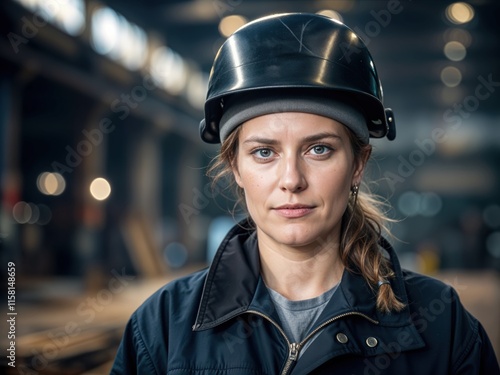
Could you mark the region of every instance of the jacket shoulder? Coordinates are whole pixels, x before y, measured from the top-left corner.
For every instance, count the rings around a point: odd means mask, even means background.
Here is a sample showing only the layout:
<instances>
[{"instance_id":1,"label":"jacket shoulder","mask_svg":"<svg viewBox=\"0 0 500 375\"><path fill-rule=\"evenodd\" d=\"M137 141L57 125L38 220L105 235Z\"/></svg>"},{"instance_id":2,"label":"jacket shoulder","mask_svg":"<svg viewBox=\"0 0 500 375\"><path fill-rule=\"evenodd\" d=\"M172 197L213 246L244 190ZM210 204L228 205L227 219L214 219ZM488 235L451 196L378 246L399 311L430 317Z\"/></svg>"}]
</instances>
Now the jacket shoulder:
<instances>
[{"instance_id":1,"label":"jacket shoulder","mask_svg":"<svg viewBox=\"0 0 500 375\"><path fill-rule=\"evenodd\" d=\"M196 305L198 301L202 291L207 273L207 269L202 270L174 280L164 285L144 301L133 314L139 321L146 319L150 316L158 318L158 316L170 316L172 308L179 309L184 309L191 305Z\"/></svg>"},{"instance_id":2,"label":"jacket shoulder","mask_svg":"<svg viewBox=\"0 0 500 375\"><path fill-rule=\"evenodd\" d=\"M447 280L443 281L427 275L421 274L410 270L404 269L402 271L404 281L407 286L420 288L421 287L426 287L438 290L446 289L452 287L452 283L448 282Z\"/></svg>"},{"instance_id":3,"label":"jacket shoulder","mask_svg":"<svg viewBox=\"0 0 500 375\"><path fill-rule=\"evenodd\" d=\"M455 280L453 284L446 281L442 281L432 277L424 275L411 271L403 270L403 277L408 299L408 302L412 320L417 320L414 318L424 317L426 323L450 324L450 329L460 324L468 325L467 330L473 330L478 321L467 312L461 302L457 290L467 287L458 283L458 279Z\"/></svg>"},{"instance_id":4,"label":"jacket shoulder","mask_svg":"<svg viewBox=\"0 0 500 375\"><path fill-rule=\"evenodd\" d=\"M428 305L440 301L448 305L457 304L462 308L458 292L463 289L467 289L467 286L461 284L458 278L451 280L439 280L433 277L407 270L403 270L403 278L408 297L410 304L414 303L419 304L424 304Z\"/></svg>"},{"instance_id":5,"label":"jacket shoulder","mask_svg":"<svg viewBox=\"0 0 500 375\"><path fill-rule=\"evenodd\" d=\"M148 298L132 315L126 326L114 363L111 374L129 375L134 374L160 374L167 373L169 344L173 338L180 338L190 331L190 326L194 321L194 317L197 311L198 300L202 290L207 271L203 270L175 280L163 286Z\"/></svg>"}]
</instances>

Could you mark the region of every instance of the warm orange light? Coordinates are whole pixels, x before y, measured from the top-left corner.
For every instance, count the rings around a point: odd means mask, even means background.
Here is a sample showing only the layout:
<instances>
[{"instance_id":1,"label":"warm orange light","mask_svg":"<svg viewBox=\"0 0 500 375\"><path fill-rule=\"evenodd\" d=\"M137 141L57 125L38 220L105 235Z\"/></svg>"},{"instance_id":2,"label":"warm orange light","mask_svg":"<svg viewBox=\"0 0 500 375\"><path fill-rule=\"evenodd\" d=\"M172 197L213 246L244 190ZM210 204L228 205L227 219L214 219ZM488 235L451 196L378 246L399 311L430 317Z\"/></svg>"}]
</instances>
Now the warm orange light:
<instances>
[{"instance_id":1,"label":"warm orange light","mask_svg":"<svg viewBox=\"0 0 500 375\"><path fill-rule=\"evenodd\" d=\"M458 2L452 4L447 7L446 11L446 15L449 20L453 23L458 24L463 24L471 21L474 17L474 10L471 5L464 2Z\"/></svg>"},{"instance_id":2,"label":"warm orange light","mask_svg":"<svg viewBox=\"0 0 500 375\"><path fill-rule=\"evenodd\" d=\"M51 195L56 196L61 194L65 191L66 183L64 177L58 173L44 172L39 175L37 179L37 186L39 191L46 195Z\"/></svg>"},{"instance_id":3,"label":"warm orange light","mask_svg":"<svg viewBox=\"0 0 500 375\"><path fill-rule=\"evenodd\" d=\"M244 25L248 22L247 19L242 16L238 15L232 15L225 17L220 21L219 26L219 31L222 36L227 37L228 37L239 28Z\"/></svg>"}]
</instances>

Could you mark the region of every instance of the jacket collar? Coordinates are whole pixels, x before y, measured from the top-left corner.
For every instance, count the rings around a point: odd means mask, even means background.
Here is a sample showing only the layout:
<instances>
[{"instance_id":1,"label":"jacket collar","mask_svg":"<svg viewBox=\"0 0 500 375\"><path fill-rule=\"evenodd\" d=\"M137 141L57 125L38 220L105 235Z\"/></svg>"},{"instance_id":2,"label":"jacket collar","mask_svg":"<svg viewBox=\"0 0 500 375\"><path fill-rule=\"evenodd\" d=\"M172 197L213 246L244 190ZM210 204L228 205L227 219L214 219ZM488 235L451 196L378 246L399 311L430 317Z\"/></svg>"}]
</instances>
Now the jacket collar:
<instances>
[{"instance_id":1,"label":"jacket collar","mask_svg":"<svg viewBox=\"0 0 500 375\"><path fill-rule=\"evenodd\" d=\"M215 255L206 278L198 310L196 321L193 327L194 331L212 328L247 310L253 298L258 283L260 272L260 262L257 247L256 233L243 228L248 226L248 222L243 222L236 225L229 231Z\"/></svg>"},{"instance_id":2,"label":"jacket collar","mask_svg":"<svg viewBox=\"0 0 500 375\"><path fill-rule=\"evenodd\" d=\"M246 229L248 222L243 222L233 227L222 242L212 262L206 278L193 330L198 331L212 328L251 309L258 310L269 315L274 311L269 305L270 301L269 297L265 298L266 292L260 280L260 263L256 236L255 231ZM325 312L331 316L349 312L359 312L377 321L384 326L408 326L411 320L408 307L399 313L385 314L378 312L375 305L375 294L360 274L344 271L342 279L335 303L328 307ZM408 306L408 300L405 289L400 264L392 247L385 239L381 238L380 245L389 256L395 276L391 281L391 285L397 297Z\"/></svg>"}]
</instances>

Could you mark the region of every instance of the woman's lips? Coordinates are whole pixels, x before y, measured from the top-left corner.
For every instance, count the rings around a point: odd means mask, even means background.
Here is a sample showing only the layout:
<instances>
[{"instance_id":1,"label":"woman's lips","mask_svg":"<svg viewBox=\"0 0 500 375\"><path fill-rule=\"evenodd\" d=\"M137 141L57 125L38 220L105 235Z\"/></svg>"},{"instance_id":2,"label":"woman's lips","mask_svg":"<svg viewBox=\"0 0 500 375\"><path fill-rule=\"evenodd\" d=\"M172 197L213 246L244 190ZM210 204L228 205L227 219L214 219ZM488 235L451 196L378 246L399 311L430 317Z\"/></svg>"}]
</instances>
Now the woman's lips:
<instances>
[{"instance_id":1,"label":"woman's lips","mask_svg":"<svg viewBox=\"0 0 500 375\"><path fill-rule=\"evenodd\" d=\"M314 206L298 205L285 205L278 207L274 208L274 211L281 216L288 218L299 218L305 216L309 214L314 210Z\"/></svg>"}]
</instances>

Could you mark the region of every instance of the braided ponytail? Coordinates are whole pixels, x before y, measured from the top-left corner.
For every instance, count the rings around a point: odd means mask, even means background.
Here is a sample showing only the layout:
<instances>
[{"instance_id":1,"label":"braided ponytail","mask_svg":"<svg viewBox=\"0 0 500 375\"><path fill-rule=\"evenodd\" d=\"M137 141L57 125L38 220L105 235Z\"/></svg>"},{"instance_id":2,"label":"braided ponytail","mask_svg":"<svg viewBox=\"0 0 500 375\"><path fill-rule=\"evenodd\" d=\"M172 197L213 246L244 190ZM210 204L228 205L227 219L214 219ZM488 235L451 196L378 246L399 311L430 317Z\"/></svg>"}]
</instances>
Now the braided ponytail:
<instances>
[{"instance_id":1,"label":"braided ponytail","mask_svg":"<svg viewBox=\"0 0 500 375\"><path fill-rule=\"evenodd\" d=\"M379 311L386 313L393 311L401 311L405 305L397 299L391 286L390 281L394 276L389 260L383 256L378 245L382 230L386 228L384 222L385 216L380 208L380 203L370 194L359 192L357 198L351 200L343 218L343 232L340 249L340 256L345 266L351 271L355 270L360 272L372 289L377 292L376 304Z\"/></svg>"},{"instance_id":2,"label":"braided ponytail","mask_svg":"<svg viewBox=\"0 0 500 375\"><path fill-rule=\"evenodd\" d=\"M357 186L352 192L351 198L342 220L342 234L340 248L340 255L344 265L348 270L360 272L370 286L377 293L376 304L378 310L385 313L402 310L405 306L402 302L398 300L391 286L390 281L394 276L389 260L385 258L379 248L379 241L383 232L390 233L386 225L390 220L382 209L384 203L371 193L360 191ZM359 163L371 153L371 146L360 142L353 134L349 132L355 160Z\"/></svg>"}]
</instances>

